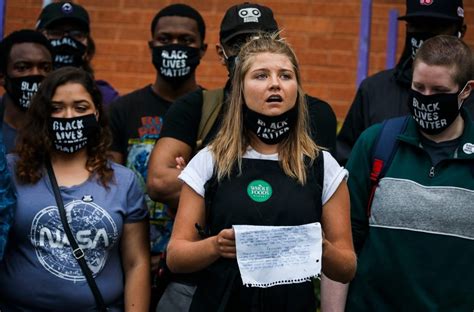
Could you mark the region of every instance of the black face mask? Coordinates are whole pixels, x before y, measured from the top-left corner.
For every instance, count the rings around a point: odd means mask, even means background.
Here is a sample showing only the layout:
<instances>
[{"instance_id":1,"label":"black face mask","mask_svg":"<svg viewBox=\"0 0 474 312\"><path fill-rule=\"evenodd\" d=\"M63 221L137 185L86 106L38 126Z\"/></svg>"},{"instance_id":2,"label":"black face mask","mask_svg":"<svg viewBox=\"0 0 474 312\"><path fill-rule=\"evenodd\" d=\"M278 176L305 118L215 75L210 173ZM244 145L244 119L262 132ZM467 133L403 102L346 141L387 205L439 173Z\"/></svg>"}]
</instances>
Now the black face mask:
<instances>
[{"instance_id":1,"label":"black face mask","mask_svg":"<svg viewBox=\"0 0 474 312\"><path fill-rule=\"evenodd\" d=\"M410 88L409 95L409 108L413 117L416 122L419 129L425 133L431 135L435 135L441 133L451 125L458 116L460 111L461 105L458 105L458 97L462 90L455 93L446 93L434 94L426 96Z\"/></svg>"},{"instance_id":2,"label":"black face mask","mask_svg":"<svg viewBox=\"0 0 474 312\"><path fill-rule=\"evenodd\" d=\"M409 56L413 59L414 59L416 54L423 43L425 41L437 35L433 33L423 32L407 32L406 38L405 47L409 51Z\"/></svg>"},{"instance_id":3,"label":"black face mask","mask_svg":"<svg viewBox=\"0 0 474 312\"><path fill-rule=\"evenodd\" d=\"M244 108L244 123L247 129L253 132L263 143L271 145L278 144L290 134L290 130L294 128L297 118L298 111L296 105L285 113L277 116L267 116L256 112L252 110L245 105Z\"/></svg>"},{"instance_id":4,"label":"black face mask","mask_svg":"<svg viewBox=\"0 0 474 312\"><path fill-rule=\"evenodd\" d=\"M76 152L87 146L91 139L96 133L99 128L95 113L83 116L71 118L59 118L51 117L49 121L49 126L54 149L58 151L71 154Z\"/></svg>"},{"instance_id":5,"label":"black face mask","mask_svg":"<svg viewBox=\"0 0 474 312\"><path fill-rule=\"evenodd\" d=\"M200 62L200 50L201 49L178 44L173 44L164 46L152 47L152 62L161 77L166 81L172 85L180 85L192 76Z\"/></svg>"},{"instance_id":6,"label":"black face mask","mask_svg":"<svg viewBox=\"0 0 474 312\"><path fill-rule=\"evenodd\" d=\"M423 42L437 35L438 34L426 32L406 32L405 46L397 66L395 74L397 80L408 87L412 86L411 85L412 75L412 69L413 61L417 53ZM456 31L456 34L452 34L460 39L460 32Z\"/></svg>"},{"instance_id":7,"label":"black face mask","mask_svg":"<svg viewBox=\"0 0 474 312\"><path fill-rule=\"evenodd\" d=\"M231 80L235 71L238 60L238 59L237 55L232 55L226 59L226 66L228 70L228 76Z\"/></svg>"},{"instance_id":8,"label":"black face mask","mask_svg":"<svg viewBox=\"0 0 474 312\"><path fill-rule=\"evenodd\" d=\"M27 110L31 104L32 97L36 94L41 83L45 76L39 75L32 75L21 77L11 78L7 76L5 78L5 89L7 93L14 103L23 111Z\"/></svg>"},{"instance_id":9,"label":"black face mask","mask_svg":"<svg viewBox=\"0 0 474 312\"><path fill-rule=\"evenodd\" d=\"M223 54L226 62L226 66L228 71L228 75L229 79L232 79L232 77L235 71L236 66L238 62L238 57L237 55L233 55L227 56L227 55L224 49L223 50Z\"/></svg>"},{"instance_id":10,"label":"black face mask","mask_svg":"<svg viewBox=\"0 0 474 312\"><path fill-rule=\"evenodd\" d=\"M55 69L60 68L66 66L81 67L84 62L83 57L86 51L86 46L73 38L68 36L65 36L59 39L55 39L49 40L53 48L54 56L53 65Z\"/></svg>"}]
</instances>

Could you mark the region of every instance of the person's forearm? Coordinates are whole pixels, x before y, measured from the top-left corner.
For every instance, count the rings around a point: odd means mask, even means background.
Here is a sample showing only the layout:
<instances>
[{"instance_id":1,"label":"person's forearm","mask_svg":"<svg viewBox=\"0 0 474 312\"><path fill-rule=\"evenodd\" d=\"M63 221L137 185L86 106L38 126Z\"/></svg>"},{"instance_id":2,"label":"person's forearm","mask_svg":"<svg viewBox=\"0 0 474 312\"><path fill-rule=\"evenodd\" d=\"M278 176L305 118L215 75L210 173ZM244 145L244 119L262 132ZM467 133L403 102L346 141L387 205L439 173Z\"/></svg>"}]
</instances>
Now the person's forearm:
<instances>
[{"instance_id":1,"label":"person's forearm","mask_svg":"<svg viewBox=\"0 0 474 312\"><path fill-rule=\"evenodd\" d=\"M326 276L335 281L342 283L347 283L351 281L355 274L356 270L356 254L352 250L339 248L327 241L324 242L323 249L323 260L322 258L323 271Z\"/></svg>"},{"instance_id":2,"label":"person's forearm","mask_svg":"<svg viewBox=\"0 0 474 312\"><path fill-rule=\"evenodd\" d=\"M334 281L330 279L322 273L321 282L321 312L345 312L345 306L349 284L345 284Z\"/></svg>"},{"instance_id":3,"label":"person's forearm","mask_svg":"<svg viewBox=\"0 0 474 312\"><path fill-rule=\"evenodd\" d=\"M176 211L177 205L179 198L182 186L182 182L178 178L178 176L181 172L181 170L174 168L167 168L159 175L153 175L149 176L147 183L147 192L151 199L155 201L161 202L167 204L174 211Z\"/></svg>"},{"instance_id":4,"label":"person's forearm","mask_svg":"<svg viewBox=\"0 0 474 312\"><path fill-rule=\"evenodd\" d=\"M150 276L149 265L145 264L134 265L125 271L125 289L124 293L125 307L125 312L132 312L139 311L148 312L149 308L150 296Z\"/></svg>"},{"instance_id":5,"label":"person's forearm","mask_svg":"<svg viewBox=\"0 0 474 312\"><path fill-rule=\"evenodd\" d=\"M184 240L172 240L168 246L167 253L167 264L170 270L175 273L192 273L201 270L216 261L220 256L217 250L216 243L217 236L213 236L203 240L191 242Z\"/></svg>"}]
</instances>

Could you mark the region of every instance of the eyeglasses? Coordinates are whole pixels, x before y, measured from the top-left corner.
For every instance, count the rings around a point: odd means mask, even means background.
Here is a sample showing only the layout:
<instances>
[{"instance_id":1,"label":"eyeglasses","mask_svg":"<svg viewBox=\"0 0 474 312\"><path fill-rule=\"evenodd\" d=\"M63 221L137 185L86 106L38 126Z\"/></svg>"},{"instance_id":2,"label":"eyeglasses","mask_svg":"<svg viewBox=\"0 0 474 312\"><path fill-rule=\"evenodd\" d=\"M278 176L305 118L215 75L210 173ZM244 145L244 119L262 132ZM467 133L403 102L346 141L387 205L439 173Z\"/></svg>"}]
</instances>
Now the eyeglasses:
<instances>
[{"instance_id":1,"label":"eyeglasses","mask_svg":"<svg viewBox=\"0 0 474 312\"><path fill-rule=\"evenodd\" d=\"M84 31L80 30L66 30L54 29L50 29L45 31L46 35L49 39L58 39L63 37L67 35L70 37L74 38L76 40L81 41L87 38L88 37L88 33Z\"/></svg>"}]
</instances>

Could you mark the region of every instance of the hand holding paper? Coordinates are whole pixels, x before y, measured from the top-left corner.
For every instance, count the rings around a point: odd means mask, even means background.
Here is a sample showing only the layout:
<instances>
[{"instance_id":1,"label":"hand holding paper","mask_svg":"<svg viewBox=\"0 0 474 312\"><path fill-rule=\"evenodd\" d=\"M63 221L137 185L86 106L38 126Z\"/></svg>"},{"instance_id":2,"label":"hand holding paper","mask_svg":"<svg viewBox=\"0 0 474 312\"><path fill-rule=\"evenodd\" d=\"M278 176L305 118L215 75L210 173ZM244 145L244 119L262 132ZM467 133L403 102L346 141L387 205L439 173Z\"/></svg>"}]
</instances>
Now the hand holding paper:
<instances>
[{"instance_id":1,"label":"hand holding paper","mask_svg":"<svg viewBox=\"0 0 474 312\"><path fill-rule=\"evenodd\" d=\"M307 281L312 277L319 276L321 271L321 264L322 242L321 227L319 223L314 223L298 226L258 226L238 225L234 226L237 252L237 259L242 279L244 284L253 287L270 287L275 285L299 283Z\"/></svg>"},{"instance_id":2,"label":"hand holding paper","mask_svg":"<svg viewBox=\"0 0 474 312\"><path fill-rule=\"evenodd\" d=\"M236 256L235 236L234 231L233 229L222 229L216 237L216 247L218 252L221 257L228 258L235 258Z\"/></svg>"}]
</instances>

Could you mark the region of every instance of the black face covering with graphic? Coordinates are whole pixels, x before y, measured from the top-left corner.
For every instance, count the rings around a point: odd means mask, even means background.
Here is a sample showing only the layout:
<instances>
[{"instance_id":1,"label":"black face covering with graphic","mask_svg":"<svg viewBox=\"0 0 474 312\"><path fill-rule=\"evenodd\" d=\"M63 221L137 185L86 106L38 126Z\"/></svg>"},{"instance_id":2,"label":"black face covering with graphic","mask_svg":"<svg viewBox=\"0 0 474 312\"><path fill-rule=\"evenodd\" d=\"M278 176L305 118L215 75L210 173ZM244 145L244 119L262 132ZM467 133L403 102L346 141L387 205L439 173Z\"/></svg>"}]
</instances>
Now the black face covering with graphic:
<instances>
[{"instance_id":1,"label":"black face covering with graphic","mask_svg":"<svg viewBox=\"0 0 474 312\"><path fill-rule=\"evenodd\" d=\"M458 116L460 112L461 105L458 105L458 97L461 91L454 93L444 93L428 95L424 95L410 88L409 95L409 108L413 117L416 122L419 129L425 133L431 135L435 135L441 133L451 125Z\"/></svg>"},{"instance_id":2,"label":"black face covering with graphic","mask_svg":"<svg viewBox=\"0 0 474 312\"><path fill-rule=\"evenodd\" d=\"M237 65L238 60L238 56L236 55L232 55L226 58L226 65L228 72L228 76L231 80L234 73Z\"/></svg>"},{"instance_id":3,"label":"black face covering with graphic","mask_svg":"<svg viewBox=\"0 0 474 312\"><path fill-rule=\"evenodd\" d=\"M178 44L152 47L152 62L161 77L172 85L180 85L190 78L195 71L200 62L200 50L201 49Z\"/></svg>"},{"instance_id":4,"label":"black face covering with graphic","mask_svg":"<svg viewBox=\"0 0 474 312\"><path fill-rule=\"evenodd\" d=\"M98 130L99 126L95 114L86 115L72 118L62 118L50 117L49 124L50 132L53 143L53 148L60 152L68 153L71 154L76 152L87 146L88 143Z\"/></svg>"},{"instance_id":5,"label":"black face covering with graphic","mask_svg":"<svg viewBox=\"0 0 474 312\"><path fill-rule=\"evenodd\" d=\"M7 93L12 100L15 105L21 109L19 110L26 111L30 107L32 98L37 92L44 77L43 75L32 75L28 76L12 78L7 76L5 78L5 89Z\"/></svg>"},{"instance_id":6,"label":"black face covering with graphic","mask_svg":"<svg viewBox=\"0 0 474 312\"><path fill-rule=\"evenodd\" d=\"M85 63L83 58L86 51L86 46L73 38L68 36L65 36L59 39L54 39L50 40L51 46L52 44L54 54L53 65L55 69L57 69L66 66L80 67Z\"/></svg>"},{"instance_id":7,"label":"black face covering with graphic","mask_svg":"<svg viewBox=\"0 0 474 312\"><path fill-rule=\"evenodd\" d=\"M412 75L412 69L413 61L417 53L423 42L437 35L438 34L427 32L411 32L407 31L406 34L404 50L403 51L397 66L395 74L397 81L401 82L408 87L411 85ZM452 35L460 38L460 32L456 31L456 33Z\"/></svg>"},{"instance_id":8,"label":"black face covering with graphic","mask_svg":"<svg viewBox=\"0 0 474 312\"><path fill-rule=\"evenodd\" d=\"M267 116L254 111L244 105L244 123L247 129L254 133L263 143L271 145L278 144L290 134L290 130L294 128L297 118L298 111L296 105L285 113L277 116Z\"/></svg>"},{"instance_id":9,"label":"black face covering with graphic","mask_svg":"<svg viewBox=\"0 0 474 312\"><path fill-rule=\"evenodd\" d=\"M432 37L436 36L436 34L427 32L407 32L406 36L405 49L408 51L405 51L407 58L408 56L414 59L416 55L416 54L423 43L425 41Z\"/></svg>"}]
</instances>

